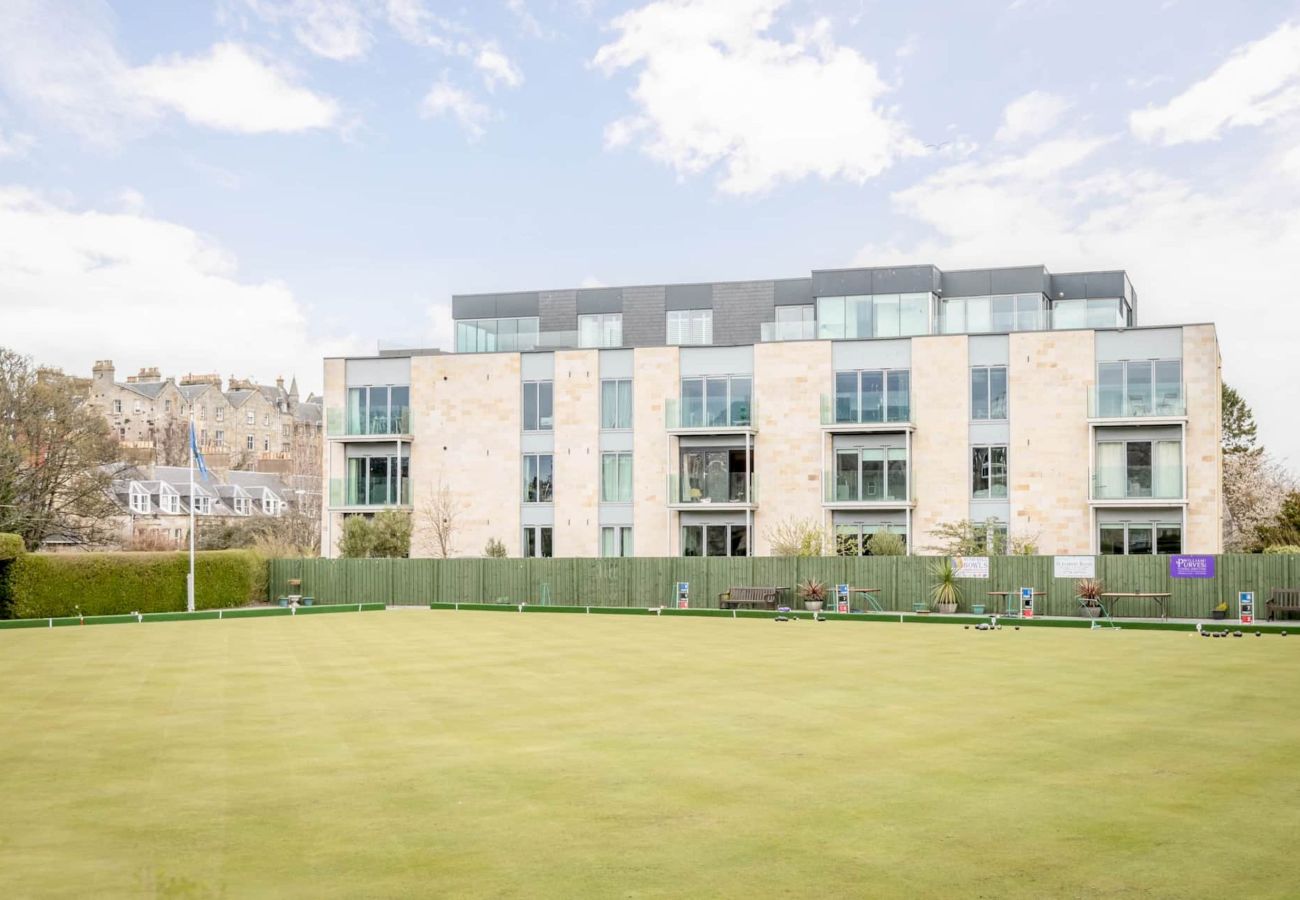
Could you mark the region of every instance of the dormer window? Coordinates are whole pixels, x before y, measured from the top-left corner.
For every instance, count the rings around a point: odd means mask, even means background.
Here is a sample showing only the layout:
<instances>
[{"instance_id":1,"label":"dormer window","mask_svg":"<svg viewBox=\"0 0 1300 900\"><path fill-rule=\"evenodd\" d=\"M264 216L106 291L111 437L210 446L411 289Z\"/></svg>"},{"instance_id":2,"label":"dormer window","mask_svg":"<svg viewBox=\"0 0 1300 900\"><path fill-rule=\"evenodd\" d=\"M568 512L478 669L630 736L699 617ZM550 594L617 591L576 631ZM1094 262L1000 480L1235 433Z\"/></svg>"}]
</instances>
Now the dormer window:
<instances>
[{"instance_id":1,"label":"dormer window","mask_svg":"<svg viewBox=\"0 0 1300 900\"><path fill-rule=\"evenodd\" d=\"M250 502L248 497L234 497L234 507L236 514L245 516L250 514Z\"/></svg>"},{"instance_id":2,"label":"dormer window","mask_svg":"<svg viewBox=\"0 0 1300 900\"><path fill-rule=\"evenodd\" d=\"M160 506L163 512L170 514L179 514L180 510L180 499L178 494L164 492L160 494Z\"/></svg>"},{"instance_id":3,"label":"dormer window","mask_svg":"<svg viewBox=\"0 0 1300 900\"><path fill-rule=\"evenodd\" d=\"M129 502L130 510L134 513L143 515L147 515L150 510L150 504L149 495L142 490L133 486L130 491L129 498Z\"/></svg>"}]
</instances>

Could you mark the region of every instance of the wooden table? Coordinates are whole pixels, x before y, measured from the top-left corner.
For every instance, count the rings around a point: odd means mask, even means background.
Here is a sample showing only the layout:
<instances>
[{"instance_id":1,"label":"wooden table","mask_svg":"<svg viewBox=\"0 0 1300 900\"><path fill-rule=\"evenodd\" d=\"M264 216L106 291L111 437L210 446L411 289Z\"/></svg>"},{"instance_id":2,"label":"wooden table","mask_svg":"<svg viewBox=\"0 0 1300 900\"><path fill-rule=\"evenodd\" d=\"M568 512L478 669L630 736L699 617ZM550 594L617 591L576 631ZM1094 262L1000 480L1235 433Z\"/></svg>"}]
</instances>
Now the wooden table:
<instances>
[{"instance_id":1,"label":"wooden table","mask_svg":"<svg viewBox=\"0 0 1300 900\"><path fill-rule=\"evenodd\" d=\"M1102 593L1101 598L1110 598L1114 601L1124 599L1154 599L1159 609L1162 620L1167 620L1167 613L1165 599L1171 596L1169 592L1119 592L1117 593ZM1116 605L1112 601L1112 608Z\"/></svg>"}]
</instances>

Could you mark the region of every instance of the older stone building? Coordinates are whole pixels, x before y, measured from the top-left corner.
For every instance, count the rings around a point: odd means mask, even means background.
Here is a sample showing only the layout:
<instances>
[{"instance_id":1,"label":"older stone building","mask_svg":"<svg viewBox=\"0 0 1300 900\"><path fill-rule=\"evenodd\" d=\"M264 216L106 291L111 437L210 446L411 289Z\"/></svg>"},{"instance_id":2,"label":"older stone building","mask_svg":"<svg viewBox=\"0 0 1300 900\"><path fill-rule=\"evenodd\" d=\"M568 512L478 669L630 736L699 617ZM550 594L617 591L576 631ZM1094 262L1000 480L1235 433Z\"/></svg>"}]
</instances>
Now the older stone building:
<instances>
[{"instance_id":1,"label":"older stone building","mask_svg":"<svg viewBox=\"0 0 1300 900\"><path fill-rule=\"evenodd\" d=\"M300 399L295 379L286 387L282 377L273 385L262 385L232 376L224 392L219 374L187 374L179 378L163 377L159 368L144 368L118 382L112 360L100 360L94 366L87 402L100 409L121 443L124 457L140 464L181 465L188 464L188 422L192 414L199 443L210 467L266 471L297 475L319 466L322 419L320 400L314 396Z\"/></svg>"}]
</instances>

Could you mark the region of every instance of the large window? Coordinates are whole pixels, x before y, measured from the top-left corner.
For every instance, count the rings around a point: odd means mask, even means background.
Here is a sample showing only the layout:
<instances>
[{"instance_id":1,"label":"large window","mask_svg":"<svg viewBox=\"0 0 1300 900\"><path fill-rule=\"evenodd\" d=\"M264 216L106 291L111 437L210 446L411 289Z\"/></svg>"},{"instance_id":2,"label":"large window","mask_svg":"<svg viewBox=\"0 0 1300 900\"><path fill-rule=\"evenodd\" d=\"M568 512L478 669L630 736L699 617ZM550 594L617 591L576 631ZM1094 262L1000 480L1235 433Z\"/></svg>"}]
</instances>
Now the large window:
<instances>
[{"instance_id":1,"label":"large window","mask_svg":"<svg viewBox=\"0 0 1300 900\"><path fill-rule=\"evenodd\" d=\"M553 531L551 526L526 526L523 532L523 556L533 558L549 558L553 556L552 535Z\"/></svg>"},{"instance_id":2,"label":"large window","mask_svg":"<svg viewBox=\"0 0 1300 900\"><path fill-rule=\"evenodd\" d=\"M907 502L907 460L905 447L891 448L870 448L835 451L834 493L833 500L843 502Z\"/></svg>"},{"instance_id":3,"label":"large window","mask_svg":"<svg viewBox=\"0 0 1300 900\"><path fill-rule=\"evenodd\" d=\"M137 488L133 485L129 492L129 503L131 511L138 514L148 514L150 510L150 495L142 488Z\"/></svg>"},{"instance_id":4,"label":"large window","mask_svg":"<svg viewBox=\"0 0 1300 900\"><path fill-rule=\"evenodd\" d=\"M972 448L972 497L976 499L1002 499L1008 497L1008 448L1004 446L976 446Z\"/></svg>"},{"instance_id":5,"label":"large window","mask_svg":"<svg viewBox=\"0 0 1300 900\"><path fill-rule=\"evenodd\" d=\"M160 492L160 505L163 512L170 514L179 514L180 510L180 499L178 494L164 490Z\"/></svg>"},{"instance_id":6,"label":"large window","mask_svg":"<svg viewBox=\"0 0 1300 900\"><path fill-rule=\"evenodd\" d=\"M538 317L522 317L469 320L456 321L456 351L460 353L503 351L529 351L535 349L538 343L539 321Z\"/></svg>"},{"instance_id":7,"label":"large window","mask_svg":"<svg viewBox=\"0 0 1300 900\"><path fill-rule=\"evenodd\" d=\"M708 377L681 379L681 427L723 427L746 426L752 424L752 379L748 376L712 376Z\"/></svg>"},{"instance_id":8,"label":"large window","mask_svg":"<svg viewBox=\"0 0 1300 900\"><path fill-rule=\"evenodd\" d=\"M632 526L606 526L601 528L601 557L628 557L633 555Z\"/></svg>"},{"instance_id":9,"label":"large window","mask_svg":"<svg viewBox=\"0 0 1300 900\"><path fill-rule=\"evenodd\" d=\"M817 338L815 309L814 305L799 305L795 306L777 306L775 310L774 323L763 323L761 330L761 339L766 341L809 340Z\"/></svg>"},{"instance_id":10,"label":"large window","mask_svg":"<svg viewBox=\"0 0 1300 900\"><path fill-rule=\"evenodd\" d=\"M346 505L393 505L409 503L410 493L409 470L409 457L403 456L399 461L396 455L373 456L348 458L348 468Z\"/></svg>"},{"instance_id":11,"label":"large window","mask_svg":"<svg viewBox=\"0 0 1300 900\"><path fill-rule=\"evenodd\" d=\"M1149 555L1153 553L1174 555L1182 553L1181 525L1176 523L1146 522L1103 523L1099 528L1099 552L1103 555Z\"/></svg>"},{"instance_id":12,"label":"large window","mask_svg":"<svg viewBox=\"0 0 1300 900\"><path fill-rule=\"evenodd\" d=\"M377 386L353 387L348 389L348 434L358 435L375 434L410 434L410 388L406 385L381 385Z\"/></svg>"},{"instance_id":13,"label":"large window","mask_svg":"<svg viewBox=\"0 0 1300 900\"><path fill-rule=\"evenodd\" d=\"M683 525L682 530L682 555L690 557L712 557L749 556L748 527L742 524L722 525L709 525Z\"/></svg>"},{"instance_id":14,"label":"large window","mask_svg":"<svg viewBox=\"0 0 1300 900\"><path fill-rule=\"evenodd\" d=\"M1095 298L1089 299L1056 300L1052 308L1052 328L1057 329L1084 329L1124 327L1127 323L1127 304L1121 298Z\"/></svg>"},{"instance_id":15,"label":"large window","mask_svg":"<svg viewBox=\"0 0 1300 900\"><path fill-rule=\"evenodd\" d=\"M971 371L971 418L975 420L1001 420L1007 418L1007 366L992 366L990 367L973 367Z\"/></svg>"},{"instance_id":16,"label":"large window","mask_svg":"<svg viewBox=\"0 0 1300 900\"><path fill-rule=\"evenodd\" d=\"M1096 417L1139 417L1155 415L1182 415L1185 409L1183 397L1181 359L1163 360L1136 360L1101 362L1097 366Z\"/></svg>"},{"instance_id":17,"label":"large window","mask_svg":"<svg viewBox=\"0 0 1300 900\"><path fill-rule=\"evenodd\" d=\"M530 381L523 383L523 405L522 418L524 431L549 431L553 429L553 381Z\"/></svg>"},{"instance_id":18,"label":"large window","mask_svg":"<svg viewBox=\"0 0 1300 900\"><path fill-rule=\"evenodd\" d=\"M910 422L910 371L905 369L842 371L835 373L835 422L840 423Z\"/></svg>"},{"instance_id":19,"label":"large window","mask_svg":"<svg viewBox=\"0 0 1300 900\"><path fill-rule=\"evenodd\" d=\"M1182 446L1179 440L1132 440L1128 441L1098 441L1096 449L1096 471L1094 495L1096 499L1130 499L1147 498L1176 499L1182 497Z\"/></svg>"},{"instance_id":20,"label":"large window","mask_svg":"<svg viewBox=\"0 0 1300 900\"><path fill-rule=\"evenodd\" d=\"M681 451L681 489L677 502L696 503L745 503L749 495L748 483L752 476L752 454L747 454L745 450L732 448L722 449L688 448Z\"/></svg>"},{"instance_id":21,"label":"large window","mask_svg":"<svg viewBox=\"0 0 1300 900\"><path fill-rule=\"evenodd\" d=\"M603 314L588 314L578 316L579 334L579 346L585 348L607 348L620 347L622 343L622 313L605 313Z\"/></svg>"},{"instance_id":22,"label":"large window","mask_svg":"<svg viewBox=\"0 0 1300 900\"><path fill-rule=\"evenodd\" d=\"M929 293L824 297L817 299L817 332L819 338L846 339L922 335L930 333L930 309L933 296Z\"/></svg>"},{"instance_id":23,"label":"large window","mask_svg":"<svg viewBox=\"0 0 1300 900\"><path fill-rule=\"evenodd\" d=\"M709 309L691 309L689 310L670 310L666 314L667 345L712 345L712 323L713 311Z\"/></svg>"},{"instance_id":24,"label":"large window","mask_svg":"<svg viewBox=\"0 0 1300 900\"><path fill-rule=\"evenodd\" d=\"M628 379L607 379L601 381L601 429L632 429L632 381Z\"/></svg>"},{"instance_id":25,"label":"large window","mask_svg":"<svg viewBox=\"0 0 1300 900\"><path fill-rule=\"evenodd\" d=\"M628 452L605 452L601 458L601 502L630 503L632 499L632 454Z\"/></svg>"},{"instance_id":26,"label":"large window","mask_svg":"<svg viewBox=\"0 0 1300 900\"><path fill-rule=\"evenodd\" d=\"M1040 293L986 296L946 299L941 304L942 331L946 334L979 333L999 333L1042 329L1046 318L1044 296Z\"/></svg>"},{"instance_id":27,"label":"large window","mask_svg":"<svg viewBox=\"0 0 1300 900\"><path fill-rule=\"evenodd\" d=\"M524 454L523 459L523 500L527 503L546 503L553 501L553 454Z\"/></svg>"}]
</instances>

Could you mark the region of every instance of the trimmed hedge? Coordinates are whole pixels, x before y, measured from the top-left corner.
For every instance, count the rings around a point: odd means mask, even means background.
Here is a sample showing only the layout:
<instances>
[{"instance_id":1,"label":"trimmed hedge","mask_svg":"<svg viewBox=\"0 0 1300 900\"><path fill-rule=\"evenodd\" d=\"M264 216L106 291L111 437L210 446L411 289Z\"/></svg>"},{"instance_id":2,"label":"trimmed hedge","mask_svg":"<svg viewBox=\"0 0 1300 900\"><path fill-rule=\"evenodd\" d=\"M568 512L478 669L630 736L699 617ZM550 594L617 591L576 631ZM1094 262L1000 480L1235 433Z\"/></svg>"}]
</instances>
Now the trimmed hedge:
<instances>
[{"instance_id":1,"label":"trimmed hedge","mask_svg":"<svg viewBox=\"0 0 1300 900\"><path fill-rule=\"evenodd\" d=\"M23 553L25 548L23 538L17 534L7 533L0 533L0 561L6 561L15 559Z\"/></svg>"},{"instance_id":2,"label":"trimmed hedge","mask_svg":"<svg viewBox=\"0 0 1300 900\"><path fill-rule=\"evenodd\" d=\"M188 553L27 553L10 563L10 604L6 614L12 618L43 618L75 615L78 606L84 615L110 615L134 612L169 612L185 610ZM260 555L248 550L205 551L196 554L196 609L236 607L267 599L267 563Z\"/></svg>"}]
</instances>

